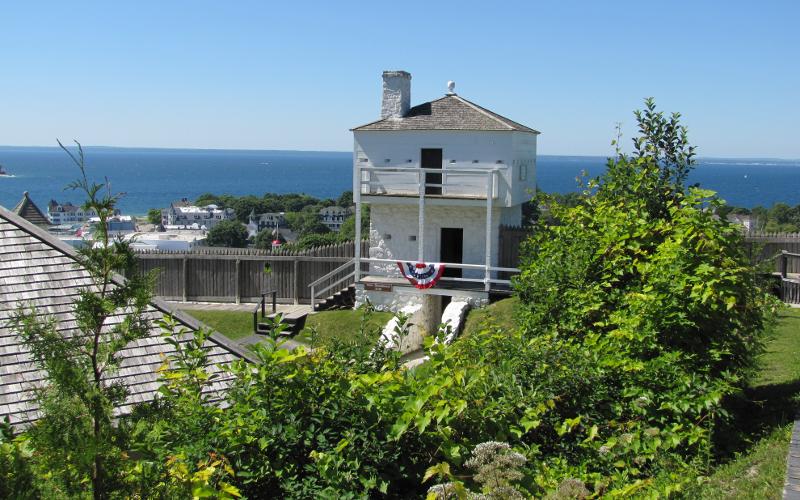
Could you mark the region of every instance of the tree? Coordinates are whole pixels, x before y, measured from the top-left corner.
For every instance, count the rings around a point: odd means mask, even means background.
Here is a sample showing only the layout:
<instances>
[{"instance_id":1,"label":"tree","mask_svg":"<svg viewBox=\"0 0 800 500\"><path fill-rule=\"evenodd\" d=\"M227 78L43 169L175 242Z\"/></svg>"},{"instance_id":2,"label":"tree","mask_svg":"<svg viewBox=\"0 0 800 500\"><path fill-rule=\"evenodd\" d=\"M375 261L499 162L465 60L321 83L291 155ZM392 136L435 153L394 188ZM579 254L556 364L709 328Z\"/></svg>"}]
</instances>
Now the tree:
<instances>
[{"instance_id":1,"label":"tree","mask_svg":"<svg viewBox=\"0 0 800 500\"><path fill-rule=\"evenodd\" d=\"M661 111L657 111L654 99L648 97L645 101L645 109L634 111L640 135L633 138L634 152L631 157L624 155L619 148L618 139L611 143L618 147L616 157L608 159L606 174L601 179L590 182L590 188L602 181L603 189L596 194L607 199L623 198L627 199L633 196L645 196L648 212L653 215L663 217L668 216L668 205L676 201L685 191L685 182L694 163L695 147L688 144L687 128L680 124L680 113L672 113L668 120ZM647 182L646 188L633 183L636 176L642 176L641 181Z\"/></svg>"},{"instance_id":2,"label":"tree","mask_svg":"<svg viewBox=\"0 0 800 500\"><path fill-rule=\"evenodd\" d=\"M211 193L204 193L199 196L195 201L195 205L200 206L206 206L212 204L216 205L221 208L225 208L225 203L218 196Z\"/></svg>"},{"instance_id":3,"label":"tree","mask_svg":"<svg viewBox=\"0 0 800 500\"><path fill-rule=\"evenodd\" d=\"M339 207L346 208L352 207L354 203L353 198L353 191L345 191L338 198L336 203Z\"/></svg>"},{"instance_id":4,"label":"tree","mask_svg":"<svg viewBox=\"0 0 800 500\"><path fill-rule=\"evenodd\" d=\"M343 222L338 233L338 237L339 241L354 241L356 237L355 232L355 215L351 215ZM362 239L365 239L369 237L370 222L370 214L369 205L362 205L361 232Z\"/></svg>"},{"instance_id":5,"label":"tree","mask_svg":"<svg viewBox=\"0 0 800 500\"><path fill-rule=\"evenodd\" d=\"M550 342L549 336L563 340L590 356L596 365L594 389L600 400L592 409L579 411L584 420L602 415L596 422L602 433L624 432L628 436L641 436L681 428L673 453L687 463L710 453L712 431L724 417L723 398L734 393L751 372L762 347L763 330L770 320L771 301L744 253L740 230L713 213L721 204L713 192L685 186L694 148L689 145L676 113L666 122L648 98L646 112L636 114L642 135L634 140L636 152L631 156L620 153L609 160L606 174L588 184L590 189L582 203L572 208L553 203L549 208L559 225L538 224L522 250L521 274L514 280L520 301L519 317L530 340ZM616 428L615 422L631 423L630 427Z\"/></svg>"},{"instance_id":6,"label":"tree","mask_svg":"<svg viewBox=\"0 0 800 500\"><path fill-rule=\"evenodd\" d=\"M211 246L215 246L241 248L247 246L248 236L247 230L243 224L236 220L223 220L214 225L208 233L206 243Z\"/></svg>"},{"instance_id":7,"label":"tree","mask_svg":"<svg viewBox=\"0 0 800 500\"><path fill-rule=\"evenodd\" d=\"M147 215L148 222L151 224L157 225L162 222L162 210L155 208L148 210Z\"/></svg>"},{"instance_id":8,"label":"tree","mask_svg":"<svg viewBox=\"0 0 800 500\"><path fill-rule=\"evenodd\" d=\"M524 248L523 272L516 285L531 314L531 319L575 331L603 330L620 328L635 315L662 341L691 353L698 369L714 367L715 374L730 369L732 373L752 365L758 350L757 333L762 326L763 311L758 308L760 288L754 280L737 231L725 221L715 218L713 209L722 205L710 192L691 187L687 192L684 182L691 168L694 146L690 146L677 112L668 122L655 108L654 100L647 98L645 112L635 112L641 135L633 140L637 151L630 157L621 153L609 160L607 173L592 183L597 191L574 208L553 204L551 210L564 227L540 227ZM647 329L640 323L639 332Z\"/></svg>"},{"instance_id":9,"label":"tree","mask_svg":"<svg viewBox=\"0 0 800 500\"><path fill-rule=\"evenodd\" d=\"M254 247L261 249L272 249L272 243L276 238L273 234L274 230L270 229L265 229L257 233L254 242ZM277 238L283 245L286 241L285 238L278 232Z\"/></svg>"},{"instance_id":10,"label":"tree","mask_svg":"<svg viewBox=\"0 0 800 500\"><path fill-rule=\"evenodd\" d=\"M286 213L286 221L291 230L301 235L312 234L312 233L321 234L330 232L330 229L321 222L319 216L319 209L315 206L305 207L301 212L292 212Z\"/></svg>"},{"instance_id":11,"label":"tree","mask_svg":"<svg viewBox=\"0 0 800 500\"><path fill-rule=\"evenodd\" d=\"M113 214L118 195L111 194L109 185L91 183L86 176L84 153L77 140L77 157L59 142L60 146L79 168L80 178L68 186L84 193L88 198L81 208L94 211L99 219L95 233L95 245L85 247L79 251L79 262L88 272L93 285L81 290L73 309L74 321L78 334L62 335L60 327L53 319L42 319L35 310L20 309L13 318L13 324L29 348L35 364L47 373L47 386L38 392L41 418L30 431L31 438L51 474L61 477L67 489L75 493L84 491L84 480L89 480L94 498L107 498L119 479L114 465L121 455L117 440L118 434L112 422L114 408L125 401L127 393L122 384L105 382L120 366L120 351L130 342L148 335L150 326L146 312L151 296L153 277L135 272L135 259L128 243L112 239L107 232L107 222ZM114 279L116 274L127 275L129 279L121 283Z\"/></svg>"}]
</instances>

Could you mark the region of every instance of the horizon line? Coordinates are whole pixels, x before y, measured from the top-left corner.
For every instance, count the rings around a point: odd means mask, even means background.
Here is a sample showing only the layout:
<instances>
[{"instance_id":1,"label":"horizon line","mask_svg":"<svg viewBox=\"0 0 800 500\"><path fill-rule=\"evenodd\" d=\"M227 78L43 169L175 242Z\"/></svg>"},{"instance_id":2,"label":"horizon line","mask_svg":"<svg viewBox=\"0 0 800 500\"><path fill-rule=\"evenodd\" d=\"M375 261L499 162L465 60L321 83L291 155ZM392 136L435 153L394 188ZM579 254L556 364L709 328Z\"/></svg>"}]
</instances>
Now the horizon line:
<instances>
[{"instance_id":1,"label":"horizon line","mask_svg":"<svg viewBox=\"0 0 800 500\"><path fill-rule=\"evenodd\" d=\"M333 153L352 154L352 150L291 149L282 149L242 148L162 146L127 146L105 145L80 145L84 148L109 149L170 150L201 151L248 151L257 152L261 151L280 152L325 153ZM753 160L800 161L800 157L796 158L757 155L745 156L697 155L697 159ZM561 156L566 157L609 158L609 154L581 154L549 153L536 156ZM58 145L53 146L41 145L8 145L0 144L0 149L22 148L37 149L61 149ZM65 147L76 147L74 145Z\"/></svg>"}]
</instances>

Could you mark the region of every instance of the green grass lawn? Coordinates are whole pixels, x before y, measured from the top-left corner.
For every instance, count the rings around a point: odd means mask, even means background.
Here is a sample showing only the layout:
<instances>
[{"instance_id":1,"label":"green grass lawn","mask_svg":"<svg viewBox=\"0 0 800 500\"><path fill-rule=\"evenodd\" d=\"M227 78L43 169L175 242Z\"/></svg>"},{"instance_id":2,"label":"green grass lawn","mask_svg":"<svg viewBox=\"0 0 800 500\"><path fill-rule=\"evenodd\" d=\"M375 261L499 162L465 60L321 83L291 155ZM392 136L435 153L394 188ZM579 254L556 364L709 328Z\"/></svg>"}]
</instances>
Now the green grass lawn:
<instances>
[{"instance_id":1,"label":"green grass lawn","mask_svg":"<svg viewBox=\"0 0 800 500\"><path fill-rule=\"evenodd\" d=\"M516 327L515 318L515 308L518 302L517 298L513 297L495 302L486 307L477 309L469 310L462 335L469 335L478 331L487 326L498 327L504 329L511 329Z\"/></svg>"},{"instance_id":2,"label":"green grass lawn","mask_svg":"<svg viewBox=\"0 0 800 500\"><path fill-rule=\"evenodd\" d=\"M181 311L199 320L232 340L238 340L253 334L253 324L252 313L241 311L215 311L186 309Z\"/></svg>"},{"instance_id":3,"label":"green grass lawn","mask_svg":"<svg viewBox=\"0 0 800 500\"><path fill-rule=\"evenodd\" d=\"M750 499L781 498L792 423L800 407L800 315L800 310L793 309L782 312L775 333L768 339L766 350L760 361L760 371L750 386L740 398L733 399L728 406L734 416L730 428L722 429L717 439L718 448L723 456L723 464L716 468L704 485L688 493L687 497L705 499Z\"/></svg>"},{"instance_id":4,"label":"green grass lawn","mask_svg":"<svg viewBox=\"0 0 800 500\"><path fill-rule=\"evenodd\" d=\"M335 310L321 312L309 316L306 323L306 329L297 336L296 340L307 343L310 339L310 328L315 328L321 341L336 338L344 339L353 335L360 327L364 312L360 310ZM365 325L368 330L382 329L392 317L392 313L384 312L373 312Z\"/></svg>"},{"instance_id":5,"label":"green grass lawn","mask_svg":"<svg viewBox=\"0 0 800 500\"><path fill-rule=\"evenodd\" d=\"M295 337L295 341L308 342L310 334L308 327L315 327L321 341L332 337L346 338L358 330L363 314L361 310L336 310L317 313L309 315L306 322L306 329ZM241 311L211 311L187 309L183 311L201 321L232 340L238 340L253 334L252 313ZM385 312L373 312L366 326L370 329L381 329L393 315Z\"/></svg>"}]
</instances>

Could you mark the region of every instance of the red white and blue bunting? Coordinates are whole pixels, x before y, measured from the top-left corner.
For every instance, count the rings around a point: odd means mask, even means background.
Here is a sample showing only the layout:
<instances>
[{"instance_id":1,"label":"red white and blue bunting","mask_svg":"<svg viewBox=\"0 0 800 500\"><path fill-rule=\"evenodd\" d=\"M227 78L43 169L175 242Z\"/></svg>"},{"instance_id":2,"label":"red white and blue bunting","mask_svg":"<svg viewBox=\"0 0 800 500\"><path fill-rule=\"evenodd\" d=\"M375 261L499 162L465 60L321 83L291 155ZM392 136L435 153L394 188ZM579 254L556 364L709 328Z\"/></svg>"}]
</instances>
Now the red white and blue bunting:
<instances>
[{"instance_id":1,"label":"red white and blue bunting","mask_svg":"<svg viewBox=\"0 0 800 500\"><path fill-rule=\"evenodd\" d=\"M403 276L413 285L419 289L427 289L435 286L443 274L445 266L441 263L424 263L404 262L398 261L397 263Z\"/></svg>"}]
</instances>

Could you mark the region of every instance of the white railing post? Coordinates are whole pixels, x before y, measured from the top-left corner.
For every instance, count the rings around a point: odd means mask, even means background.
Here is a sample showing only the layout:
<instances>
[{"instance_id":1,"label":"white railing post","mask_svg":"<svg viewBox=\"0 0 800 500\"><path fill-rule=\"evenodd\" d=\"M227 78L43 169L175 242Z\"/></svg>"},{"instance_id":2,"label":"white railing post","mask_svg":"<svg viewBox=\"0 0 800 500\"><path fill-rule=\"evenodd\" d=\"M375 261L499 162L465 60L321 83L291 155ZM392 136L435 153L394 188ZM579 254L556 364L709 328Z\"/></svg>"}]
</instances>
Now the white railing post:
<instances>
[{"instance_id":1,"label":"white railing post","mask_svg":"<svg viewBox=\"0 0 800 500\"><path fill-rule=\"evenodd\" d=\"M418 221L418 234L417 238L418 244L418 254L417 258L418 262L424 262L424 233L425 211L425 187L426 175L421 168L418 173L419 210Z\"/></svg>"},{"instance_id":2,"label":"white railing post","mask_svg":"<svg viewBox=\"0 0 800 500\"><path fill-rule=\"evenodd\" d=\"M492 170L487 176L486 203L486 242L485 250L485 277L484 281L485 285L485 291L489 291L490 289L492 249L492 215L494 188L494 182L496 170Z\"/></svg>"},{"instance_id":3,"label":"white railing post","mask_svg":"<svg viewBox=\"0 0 800 500\"><path fill-rule=\"evenodd\" d=\"M355 271L354 279L357 284L360 280L360 271L362 238L361 229L361 200L362 178L362 171L360 167L356 166L356 179L353 193L356 213L355 214L355 236L354 249Z\"/></svg>"}]
</instances>

